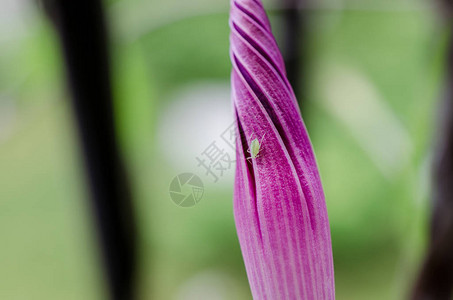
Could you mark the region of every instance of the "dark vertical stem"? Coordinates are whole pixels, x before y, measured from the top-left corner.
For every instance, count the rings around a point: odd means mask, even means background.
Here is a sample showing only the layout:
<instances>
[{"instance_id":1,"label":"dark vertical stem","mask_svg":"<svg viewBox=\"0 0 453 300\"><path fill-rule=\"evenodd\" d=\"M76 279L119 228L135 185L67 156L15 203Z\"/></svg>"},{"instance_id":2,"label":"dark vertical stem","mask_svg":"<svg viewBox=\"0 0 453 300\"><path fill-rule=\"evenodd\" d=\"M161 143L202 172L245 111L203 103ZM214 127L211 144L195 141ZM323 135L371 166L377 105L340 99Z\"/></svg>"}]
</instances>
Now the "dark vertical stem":
<instances>
[{"instance_id":1,"label":"dark vertical stem","mask_svg":"<svg viewBox=\"0 0 453 300\"><path fill-rule=\"evenodd\" d=\"M283 1L285 5L282 16L283 41L282 50L286 68L288 79L292 86L299 102L300 107L305 100L306 88L306 74L303 74L306 68L306 45L305 41L306 37L306 11L301 9L301 4L303 0L287 0Z\"/></svg>"},{"instance_id":2,"label":"dark vertical stem","mask_svg":"<svg viewBox=\"0 0 453 300\"><path fill-rule=\"evenodd\" d=\"M113 115L108 50L103 9L100 0L80 0L76 1L54 0L46 0L44 3L57 29L62 44L67 70L68 79L72 94L72 102L75 113L85 159L86 168L91 190L93 207L99 230L101 244L110 292L111 299L132 299L134 278L136 229L134 223L130 188L127 180L116 137Z\"/></svg>"},{"instance_id":3,"label":"dark vertical stem","mask_svg":"<svg viewBox=\"0 0 453 300\"><path fill-rule=\"evenodd\" d=\"M450 31L449 43L447 53L447 73L446 92L445 97L441 111L443 115L441 127L438 137L438 145L434 162L433 185L433 209L431 223L430 242L423 266L414 290L412 299L451 299L453 288L453 38L452 31Z\"/></svg>"}]
</instances>

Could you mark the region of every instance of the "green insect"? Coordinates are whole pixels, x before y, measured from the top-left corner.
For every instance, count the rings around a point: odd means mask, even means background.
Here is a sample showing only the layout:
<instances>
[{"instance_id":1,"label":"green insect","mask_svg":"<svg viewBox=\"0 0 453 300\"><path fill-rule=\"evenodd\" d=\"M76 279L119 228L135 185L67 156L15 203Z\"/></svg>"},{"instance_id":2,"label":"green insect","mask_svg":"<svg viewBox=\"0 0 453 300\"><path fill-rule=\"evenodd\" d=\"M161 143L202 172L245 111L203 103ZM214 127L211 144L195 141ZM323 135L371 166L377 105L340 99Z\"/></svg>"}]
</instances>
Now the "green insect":
<instances>
[{"instance_id":1,"label":"green insect","mask_svg":"<svg viewBox=\"0 0 453 300\"><path fill-rule=\"evenodd\" d=\"M262 144L265 134L262 135L261 141L256 138L252 140L249 148L247 151L251 156L247 158L247 160L259 158L259 153L263 147L261 146L264 144ZM252 137L251 135L250 140Z\"/></svg>"}]
</instances>

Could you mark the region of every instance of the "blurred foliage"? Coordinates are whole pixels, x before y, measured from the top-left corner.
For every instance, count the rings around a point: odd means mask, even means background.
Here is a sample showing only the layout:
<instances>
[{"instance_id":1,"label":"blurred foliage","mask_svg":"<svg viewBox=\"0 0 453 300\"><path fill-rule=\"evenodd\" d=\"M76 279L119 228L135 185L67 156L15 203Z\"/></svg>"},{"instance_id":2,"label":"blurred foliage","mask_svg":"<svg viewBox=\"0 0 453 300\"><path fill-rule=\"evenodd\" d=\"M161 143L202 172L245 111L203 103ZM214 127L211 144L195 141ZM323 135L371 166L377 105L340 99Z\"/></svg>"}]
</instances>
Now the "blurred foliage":
<instances>
[{"instance_id":1,"label":"blurred foliage","mask_svg":"<svg viewBox=\"0 0 453 300\"><path fill-rule=\"evenodd\" d=\"M397 299L404 296L416 271L420 254L423 249L429 186L429 154L433 140L433 121L440 88L443 44L442 31L429 8L409 7L403 10L312 10L309 22L309 97L302 110L317 156L325 189L331 225L335 263L337 299ZM121 19L125 1L110 1L109 7L111 28L119 29L112 33L113 80L118 127L134 188L141 235L139 277L140 299L188 299L180 295L189 281L199 274L223 274L228 299L251 299L235 231L232 213L232 185L207 185L203 201L192 209L180 209L168 197L168 183L178 173L158 150L155 142L161 113L171 99L170 94L181 86L202 80L215 79L228 82L231 68L228 55L228 16L224 5L217 9L215 5L206 10L206 2L197 1L190 16L173 3L158 0L155 7L142 1L131 1L132 11L123 11L128 20ZM65 84L58 44L49 24L35 7L24 4L25 17L17 15L25 24L25 33L1 40L0 67L0 239L0 299L88 299L99 299L104 292L93 224L84 184L83 170ZM401 170L390 177L386 176L348 127L325 107L324 90L332 88L328 80L330 66L349 68L367 80L409 136L413 150ZM171 8L153 24L133 22L134 12L141 11L142 21L148 14L151 20L166 5ZM279 39L278 13L272 13L271 21ZM171 136L177 146L178 135L188 134L182 131ZM380 117L369 112L367 119Z\"/></svg>"}]
</instances>

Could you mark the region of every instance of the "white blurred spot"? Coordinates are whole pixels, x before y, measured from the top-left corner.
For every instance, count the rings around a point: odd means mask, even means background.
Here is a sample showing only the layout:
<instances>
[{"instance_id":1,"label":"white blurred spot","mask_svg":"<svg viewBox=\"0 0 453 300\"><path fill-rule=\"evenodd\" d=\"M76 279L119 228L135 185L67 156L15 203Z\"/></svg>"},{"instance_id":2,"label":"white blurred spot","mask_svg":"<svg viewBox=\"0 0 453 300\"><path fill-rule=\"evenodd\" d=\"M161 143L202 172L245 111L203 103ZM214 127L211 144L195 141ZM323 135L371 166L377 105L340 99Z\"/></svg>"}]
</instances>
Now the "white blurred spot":
<instances>
[{"instance_id":1,"label":"white blurred spot","mask_svg":"<svg viewBox=\"0 0 453 300\"><path fill-rule=\"evenodd\" d=\"M20 38L30 30L35 19L33 14L32 2L27 0L2 0L0 3L0 43Z\"/></svg>"},{"instance_id":2,"label":"white blurred spot","mask_svg":"<svg viewBox=\"0 0 453 300\"><path fill-rule=\"evenodd\" d=\"M206 170L199 166L196 157L200 157L203 151L213 143L235 160L235 151L222 140L221 135L233 122L233 117L230 96L230 87L229 82L208 81L188 85L176 91L167 101L169 105L163 109L158 127L158 140L159 150L164 158L168 161L173 168L182 172L192 172L198 174L205 184L212 181L210 176L205 174ZM223 176L219 176L218 182L230 182L234 172L234 165L231 169L224 171Z\"/></svg>"},{"instance_id":3,"label":"white blurred spot","mask_svg":"<svg viewBox=\"0 0 453 300\"><path fill-rule=\"evenodd\" d=\"M332 66L323 74L326 74L321 83L323 94L323 104L328 111L342 122L384 175L389 178L393 177L409 163L413 150L413 145L407 130L369 80L356 70L342 66Z\"/></svg>"},{"instance_id":4,"label":"white blurred spot","mask_svg":"<svg viewBox=\"0 0 453 300\"><path fill-rule=\"evenodd\" d=\"M217 300L239 299L237 283L230 276L225 273L217 271L205 271L190 278L180 287L177 293L176 300L198 300L202 299Z\"/></svg>"}]
</instances>

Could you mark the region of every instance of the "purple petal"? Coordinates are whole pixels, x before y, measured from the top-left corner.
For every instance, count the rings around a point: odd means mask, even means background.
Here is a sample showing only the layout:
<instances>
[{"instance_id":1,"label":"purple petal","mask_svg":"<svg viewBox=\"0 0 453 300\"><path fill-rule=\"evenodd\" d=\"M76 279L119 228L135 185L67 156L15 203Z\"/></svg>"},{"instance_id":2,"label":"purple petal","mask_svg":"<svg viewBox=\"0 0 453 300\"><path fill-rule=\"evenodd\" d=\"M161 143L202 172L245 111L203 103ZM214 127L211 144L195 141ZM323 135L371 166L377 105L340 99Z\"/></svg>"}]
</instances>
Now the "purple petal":
<instances>
[{"instance_id":1,"label":"purple petal","mask_svg":"<svg viewBox=\"0 0 453 300\"><path fill-rule=\"evenodd\" d=\"M271 32L270 26L261 3L257 0L233 0L231 6L230 25L231 57L233 65L232 78L232 95L238 126L237 157L237 164L234 201L235 220L248 276L254 299L334 299L334 287L333 264L329 225L324 196L313 150L292 89L287 80L283 60ZM247 150L253 139L263 137L262 146L257 159L247 160Z\"/></svg>"}]
</instances>

